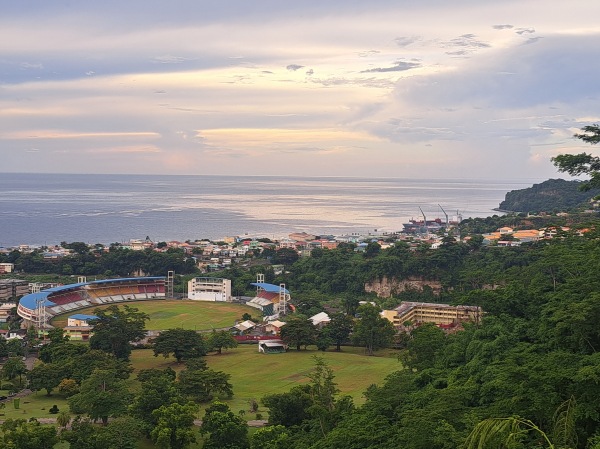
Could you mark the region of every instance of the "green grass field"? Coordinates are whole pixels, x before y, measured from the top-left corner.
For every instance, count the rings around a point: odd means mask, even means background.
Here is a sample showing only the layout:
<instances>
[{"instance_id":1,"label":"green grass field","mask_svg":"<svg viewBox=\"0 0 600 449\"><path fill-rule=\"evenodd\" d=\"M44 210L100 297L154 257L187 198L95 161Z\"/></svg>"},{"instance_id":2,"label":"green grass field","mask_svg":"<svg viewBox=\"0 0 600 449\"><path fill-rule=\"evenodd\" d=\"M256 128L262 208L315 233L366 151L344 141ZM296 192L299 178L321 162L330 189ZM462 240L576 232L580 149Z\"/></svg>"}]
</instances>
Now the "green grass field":
<instances>
[{"instance_id":1,"label":"green grass field","mask_svg":"<svg viewBox=\"0 0 600 449\"><path fill-rule=\"evenodd\" d=\"M333 370L340 393L352 396L356 404L362 404L364 400L363 393L369 385L382 383L387 375L402 368L394 351L381 351L379 355L371 357L363 355L363 348L344 347L342 352L327 351L323 352L315 350L299 351L291 350L286 353L266 355L258 353L256 345L241 345L220 355L214 354L208 355L206 359L210 368L231 374L231 382L234 388L234 398L226 401L235 412L248 409L248 400L253 399L258 400L268 394L287 392L291 387L308 382L307 375L314 366L314 355L321 357ZM152 350L137 350L132 353L132 363L136 369L153 367L163 369L169 366L176 370L183 369L172 358L154 357ZM260 410L266 418L266 410Z\"/></svg>"},{"instance_id":2,"label":"green grass field","mask_svg":"<svg viewBox=\"0 0 600 449\"><path fill-rule=\"evenodd\" d=\"M137 301L117 304L121 306L126 304L148 314L151 318L146 324L147 330L163 330L173 328L179 328L199 330L208 330L233 326L235 319L239 320L245 312L257 316L261 313L256 309L243 305L220 302L211 302L184 300L152 300L150 301ZM66 326L68 316L78 313L85 314L92 314L96 308L106 308L107 304L74 311L54 317L51 322L52 326L61 327Z\"/></svg>"}]
</instances>

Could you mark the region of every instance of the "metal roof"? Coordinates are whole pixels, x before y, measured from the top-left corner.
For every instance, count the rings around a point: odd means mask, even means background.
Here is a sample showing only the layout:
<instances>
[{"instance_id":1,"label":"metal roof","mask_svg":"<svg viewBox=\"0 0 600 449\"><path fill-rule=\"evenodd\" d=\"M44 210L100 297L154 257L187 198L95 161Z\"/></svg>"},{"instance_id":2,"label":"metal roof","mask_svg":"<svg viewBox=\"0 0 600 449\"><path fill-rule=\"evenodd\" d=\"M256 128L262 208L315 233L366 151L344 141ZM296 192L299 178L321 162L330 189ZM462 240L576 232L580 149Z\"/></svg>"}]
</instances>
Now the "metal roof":
<instances>
[{"instance_id":1,"label":"metal roof","mask_svg":"<svg viewBox=\"0 0 600 449\"><path fill-rule=\"evenodd\" d=\"M266 283L251 283L251 285L256 286L268 292L273 293L279 293L280 291L280 287L281 286L272 284ZM288 290L284 288L285 289L283 289L286 294L290 294Z\"/></svg>"},{"instance_id":2,"label":"metal roof","mask_svg":"<svg viewBox=\"0 0 600 449\"><path fill-rule=\"evenodd\" d=\"M95 315L81 314L75 314L68 317L69 319L87 320L85 321L95 319L99 318Z\"/></svg>"},{"instance_id":3,"label":"metal roof","mask_svg":"<svg viewBox=\"0 0 600 449\"><path fill-rule=\"evenodd\" d=\"M59 292L66 291L83 287L87 285L95 285L105 283L122 283L136 281L142 281L140 282L155 280L165 279L164 275L155 277L122 278L110 279L71 284L46 289L36 293L32 293L24 296L19 300L19 304L21 304L26 308L32 310L36 309L38 301L42 300L44 306L49 307L57 305L51 301L51 296Z\"/></svg>"}]
</instances>

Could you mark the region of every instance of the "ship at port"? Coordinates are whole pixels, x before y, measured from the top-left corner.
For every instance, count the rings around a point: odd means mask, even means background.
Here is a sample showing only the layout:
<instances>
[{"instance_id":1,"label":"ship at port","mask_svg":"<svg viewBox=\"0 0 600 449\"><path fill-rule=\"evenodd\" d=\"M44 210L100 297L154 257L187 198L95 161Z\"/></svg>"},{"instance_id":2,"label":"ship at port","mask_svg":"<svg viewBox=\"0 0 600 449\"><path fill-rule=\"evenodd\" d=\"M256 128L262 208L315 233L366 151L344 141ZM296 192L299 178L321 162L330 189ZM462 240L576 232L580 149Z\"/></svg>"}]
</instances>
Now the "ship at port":
<instances>
[{"instance_id":1,"label":"ship at port","mask_svg":"<svg viewBox=\"0 0 600 449\"><path fill-rule=\"evenodd\" d=\"M427 218L420 206L419 209L423 218L421 219L410 219L407 223L403 223L403 233L410 234L421 234L436 233L440 231L445 230L458 225L462 219L461 215L457 212L457 218L451 220L445 210L439 205L438 205L444 214L445 218L441 218L427 219Z\"/></svg>"}]
</instances>

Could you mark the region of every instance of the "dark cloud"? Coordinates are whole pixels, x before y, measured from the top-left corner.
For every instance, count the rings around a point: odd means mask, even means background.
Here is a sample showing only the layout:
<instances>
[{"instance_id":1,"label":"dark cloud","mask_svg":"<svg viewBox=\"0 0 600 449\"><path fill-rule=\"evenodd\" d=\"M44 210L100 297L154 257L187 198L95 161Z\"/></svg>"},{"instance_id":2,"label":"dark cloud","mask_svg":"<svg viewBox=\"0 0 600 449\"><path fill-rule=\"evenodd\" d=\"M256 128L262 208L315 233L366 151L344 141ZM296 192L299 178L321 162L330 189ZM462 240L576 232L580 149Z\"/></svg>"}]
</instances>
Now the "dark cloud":
<instances>
[{"instance_id":1,"label":"dark cloud","mask_svg":"<svg viewBox=\"0 0 600 449\"><path fill-rule=\"evenodd\" d=\"M399 46L401 47L405 47L410 45L422 39L418 36L402 36L394 39L395 43Z\"/></svg>"},{"instance_id":2,"label":"dark cloud","mask_svg":"<svg viewBox=\"0 0 600 449\"><path fill-rule=\"evenodd\" d=\"M392 72L405 71L416 68L421 67L420 63L413 62L397 61L393 66L389 67L382 67L364 70L360 73L379 73Z\"/></svg>"},{"instance_id":3,"label":"dark cloud","mask_svg":"<svg viewBox=\"0 0 600 449\"><path fill-rule=\"evenodd\" d=\"M513 27L513 25L507 24L500 24L498 25L494 25L491 27L498 30L507 29L512 29Z\"/></svg>"},{"instance_id":4,"label":"dark cloud","mask_svg":"<svg viewBox=\"0 0 600 449\"><path fill-rule=\"evenodd\" d=\"M304 67L303 65L293 64L289 64L291 65L286 66L286 69L290 71L296 71Z\"/></svg>"}]
</instances>

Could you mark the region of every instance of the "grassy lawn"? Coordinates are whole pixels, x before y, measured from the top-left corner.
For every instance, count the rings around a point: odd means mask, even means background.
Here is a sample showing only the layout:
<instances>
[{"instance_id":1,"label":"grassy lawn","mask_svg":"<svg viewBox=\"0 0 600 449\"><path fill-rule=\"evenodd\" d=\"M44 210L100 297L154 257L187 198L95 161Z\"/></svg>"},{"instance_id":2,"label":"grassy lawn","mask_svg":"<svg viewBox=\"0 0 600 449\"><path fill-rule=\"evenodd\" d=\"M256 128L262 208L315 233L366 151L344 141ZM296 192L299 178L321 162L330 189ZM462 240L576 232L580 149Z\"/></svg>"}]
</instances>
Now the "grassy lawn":
<instances>
[{"instance_id":1,"label":"grassy lawn","mask_svg":"<svg viewBox=\"0 0 600 449\"><path fill-rule=\"evenodd\" d=\"M121 306L127 304L149 315L150 319L146 324L147 330L163 330L173 328L179 328L199 330L208 330L233 326L235 319L239 320L244 313L258 315L259 311L247 306L221 302L211 302L184 300L152 300L121 303L117 304ZM66 326L68 316L78 313L85 314L92 314L96 308L106 308L106 305L82 309L57 316L52 319L51 324L58 327Z\"/></svg>"},{"instance_id":2,"label":"grassy lawn","mask_svg":"<svg viewBox=\"0 0 600 449\"><path fill-rule=\"evenodd\" d=\"M356 404L362 404L364 400L363 393L369 385L382 383L387 375L401 368L394 351L383 351L377 356L370 357L363 355L363 348L344 347L342 352L323 352L315 350L297 351L291 350L284 354L265 355L257 353L257 345L241 345L237 348L229 350L220 355L212 354L206 357L209 367L213 369L231 374L231 382L234 388L234 397L228 403L234 412L248 409L248 400L253 399L258 400L268 394L287 392L293 386L307 382L307 375L314 366L314 355L322 357L335 373L335 380L341 393L352 396ZM169 366L176 370L183 369L172 358L154 357L152 350L137 350L132 352L132 363L136 369L155 367L161 369ZM260 412L266 418L267 412L261 408ZM249 420L255 416L245 415Z\"/></svg>"}]
</instances>

